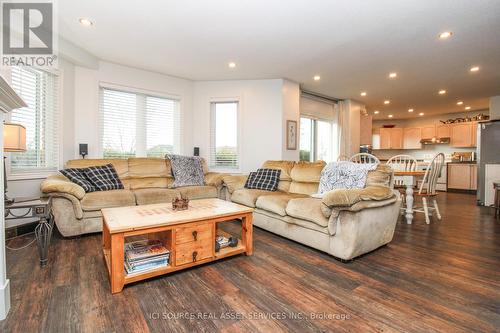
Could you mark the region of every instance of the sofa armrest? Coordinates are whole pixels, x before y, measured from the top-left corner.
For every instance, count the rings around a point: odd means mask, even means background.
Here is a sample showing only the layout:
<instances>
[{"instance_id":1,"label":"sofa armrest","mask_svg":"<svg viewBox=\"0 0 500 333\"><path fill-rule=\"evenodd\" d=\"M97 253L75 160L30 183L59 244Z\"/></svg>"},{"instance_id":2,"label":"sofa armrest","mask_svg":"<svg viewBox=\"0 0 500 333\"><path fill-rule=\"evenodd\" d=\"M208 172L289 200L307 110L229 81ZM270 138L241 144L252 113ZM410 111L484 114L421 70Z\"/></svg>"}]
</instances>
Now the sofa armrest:
<instances>
[{"instance_id":1,"label":"sofa armrest","mask_svg":"<svg viewBox=\"0 0 500 333\"><path fill-rule=\"evenodd\" d=\"M223 178L224 174L223 173L211 172L207 172L209 173L205 174L205 184L209 186L213 186L217 188L219 188L221 187L223 182Z\"/></svg>"},{"instance_id":2,"label":"sofa armrest","mask_svg":"<svg viewBox=\"0 0 500 333\"><path fill-rule=\"evenodd\" d=\"M322 200L322 204L332 209L342 207L351 207L357 203L363 201L381 201L389 199L395 197L395 193L391 188L383 186L369 186L362 189L339 189L328 192L325 194Z\"/></svg>"},{"instance_id":3,"label":"sofa armrest","mask_svg":"<svg viewBox=\"0 0 500 333\"><path fill-rule=\"evenodd\" d=\"M84 189L80 186L70 181L65 177L61 175L53 175L55 176L50 176L42 182L40 186L41 192L45 194L56 193L63 193L72 195L80 200L84 197L85 193Z\"/></svg>"},{"instance_id":4,"label":"sofa armrest","mask_svg":"<svg viewBox=\"0 0 500 333\"><path fill-rule=\"evenodd\" d=\"M249 175L224 175L222 178L223 182L230 194L232 194L235 190L244 188L244 186L247 180L248 176Z\"/></svg>"}]
</instances>

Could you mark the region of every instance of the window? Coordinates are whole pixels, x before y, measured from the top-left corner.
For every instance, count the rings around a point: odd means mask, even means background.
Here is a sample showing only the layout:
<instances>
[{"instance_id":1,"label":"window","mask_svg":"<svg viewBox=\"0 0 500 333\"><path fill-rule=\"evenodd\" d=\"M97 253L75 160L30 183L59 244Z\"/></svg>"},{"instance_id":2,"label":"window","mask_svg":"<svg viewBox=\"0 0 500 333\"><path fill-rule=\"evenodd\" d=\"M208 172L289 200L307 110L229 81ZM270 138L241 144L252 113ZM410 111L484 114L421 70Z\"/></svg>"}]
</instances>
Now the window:
<instances>
[{"instance_id":1,"label":"window","mask_svg":"<svg viewBox=\"0 0 500 333\"><path fill-rule=\"evenodd\" d=\"M43 173L56 171L59 167L59 111L58 88L58 75L31 67L12 67L11 75L13 88L25 102L29 106L19 109L13 110L10 122L26 126L26 152L18 152L10 154L10 170L11 174Z\"/></svg>"},{"instance_id":2,"label":"window","mask_svg":"<svg viewBox=\"0 0 500 333\"><path fill-rule=\"evenodd\" d=\"M210 163L211 167L226 169L239 169L238 138L238 102L233 101L231 102L211 102L211 140Z\"/></svg>"},{"instance_id":3,"label":"window","mask_svg":"<svg viewBox=\"0 0 500 333\"><path fill-rule=\"evenodd\" d=\"M314 119L306 117L300 117L300 160L305 161L323 160L330 163L333 159L334 151L334 125L333 121Z\"/></svg>"},{"instance_id":4,"label":"window","mask_svg":"<svg viewBox=\"0 0 500 333\"><path fill-rule=\"evenodd\" d=\"M105 88L101 88L100 112L101 116L101 150L104 158L153 157L163 157L168 153L180 153L181 123L179 105L179 101L172 99L140 93L129 92Z\"/></svg>"}]
</instances>

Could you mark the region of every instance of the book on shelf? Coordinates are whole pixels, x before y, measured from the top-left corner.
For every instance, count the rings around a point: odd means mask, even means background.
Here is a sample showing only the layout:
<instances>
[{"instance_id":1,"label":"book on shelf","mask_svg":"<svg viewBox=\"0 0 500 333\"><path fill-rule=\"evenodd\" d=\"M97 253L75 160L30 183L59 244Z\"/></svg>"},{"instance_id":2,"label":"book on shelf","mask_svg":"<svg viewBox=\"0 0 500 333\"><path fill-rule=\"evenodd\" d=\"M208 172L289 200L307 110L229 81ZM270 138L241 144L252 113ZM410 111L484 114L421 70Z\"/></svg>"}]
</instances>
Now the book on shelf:
<instances>
[{"instance_id":1,"label":"book on shelf","mask_svg":"<svg viewBox=\"0 0 500 333\"><path fill-rule=\"evenodd\" d=\"M164 259L156 261L155 261L135 266L131 266L128 262L125 262L125 269L127 273L128 274L132 274L160 268L169 266L168 263L168 259Z\"/></svg>"},{"instance_id":2,"label":"book on shelf","mask_svg":"<svg viewBox=\"0 0 500 333\"><path fill-rule=\"evenodd\" d=\"M130 274L142 272L168 266L170 256L170 252L160 240L141 240L128 243L125 244L125 269L128 275Z\"/></svg>"}]
</instances>

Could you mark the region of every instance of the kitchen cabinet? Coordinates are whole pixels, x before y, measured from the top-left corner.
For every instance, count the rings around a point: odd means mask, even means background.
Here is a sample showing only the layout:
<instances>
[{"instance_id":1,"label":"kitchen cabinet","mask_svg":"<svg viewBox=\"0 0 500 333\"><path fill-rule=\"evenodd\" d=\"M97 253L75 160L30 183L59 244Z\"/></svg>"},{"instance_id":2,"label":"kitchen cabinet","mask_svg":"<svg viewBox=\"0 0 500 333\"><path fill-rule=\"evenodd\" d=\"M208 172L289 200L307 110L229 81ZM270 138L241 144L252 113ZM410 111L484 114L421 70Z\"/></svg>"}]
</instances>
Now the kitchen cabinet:
<instances>
[{"instance_id":1,"label":"kitchen cabinet","mask_svg":"<svg viewBox=\"0 0 500 333\"><path fill-rule=\"evenodd\" d=\"M421 149L422 147L421 142L420 144L421 139L421 135L422 131L420 127L413 127L411 128L404 128L403 133L403 148L406 149Z\"/></svg>"},{"instance_id":2,"label":"kitchen cabinet","mask_svg":"<svg viewBox=\"0 0 500 333\"><path fill-rule=\"evenodd\" d=\"M380 128L380 149L403 149L403 128Z\"/></svg>"},{"instance_id":3,"label":"kitchen cabinet","mask_svg":"<svg viewBox=\"0 0 500 333\"><path fill-rule=\"evenodd\" d=\"M477 190L477 164L459 163L450 163L447 165L447 169L448 180L447 185L448 189L474 190Z\"/></svg>"},{"instance_id":4,"label":"kitchen cabinet","mask_svg":"<svg viewBox=\"0 0 500 333\"><path fill-rule=\"evenodd\" d=\"M433 125L422 126L422 139L431 139L436 136L436 127L437 126Z\"/></svg>"},{"instance_id":5,"label":"kitchen cabinet","mask_svg":"<svg viewBox=\"0 0 500 333\"><path fill-rule=\"evenodd\" d=\"M450 125L446 124L441 124L436 126L436 136L439 138L448 138L451 136L450 129Z\"/></svg>"},{"instance_id":6,"label":"kitchen cabinet","mask_svg":"<svg viewBox=\"0 0 500 333\"><path fill-rule=\"evenodd\" d=\"M461 123L456 123L451 125L450 146L453 147L475 147L477 144L477 122L465 122Z\"/></svg>"}]
</instances>

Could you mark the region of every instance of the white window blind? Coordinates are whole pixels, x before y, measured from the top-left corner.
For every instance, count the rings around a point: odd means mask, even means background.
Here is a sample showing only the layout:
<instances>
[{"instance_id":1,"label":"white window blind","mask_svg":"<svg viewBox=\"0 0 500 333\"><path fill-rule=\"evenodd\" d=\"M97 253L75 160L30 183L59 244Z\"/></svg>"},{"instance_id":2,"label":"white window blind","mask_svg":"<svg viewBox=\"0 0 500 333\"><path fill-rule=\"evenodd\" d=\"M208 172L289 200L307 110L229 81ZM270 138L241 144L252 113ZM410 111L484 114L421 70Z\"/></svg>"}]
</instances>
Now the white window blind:
<instances>
[{"instance_id":1,"label":"white window blind","mask_svg":"<svg viewBox=\"0 0 500 333\"><path fill-rule=\"evenodd\" d=\"M180 153L181 139L181 120L178 100L138 93L104 88L100 88L101 137L101 149L104 158L151 157L163 157L168 153Z\"/></svg>"},{"instance_id":2,"label":"white window blind","mask_svg":"<svg viewBox=\"0 0 500 333\"><path fill-rule=\"evenodd\" d=\"M59 128L58 75L30 67L12 67L11 75L13 88L26 103L29 107L13 110L10 122L21 124L26 127L26 152L10 153L10 166L11 174L35 173L56 171L59 166L59 149L60 145Z\"/></svg>"},{"instance_id":3,"label":"white window blind","mask_svg":"<svg viewBox=\"0 0 500 333\"><path fill-rule=\"evenodd\" d=\"M238 138L238 102L233 101L231 102L211 102L211 137L210 160L211 167L222 169L239 169Z\"/></svg>"}]
</instances>

